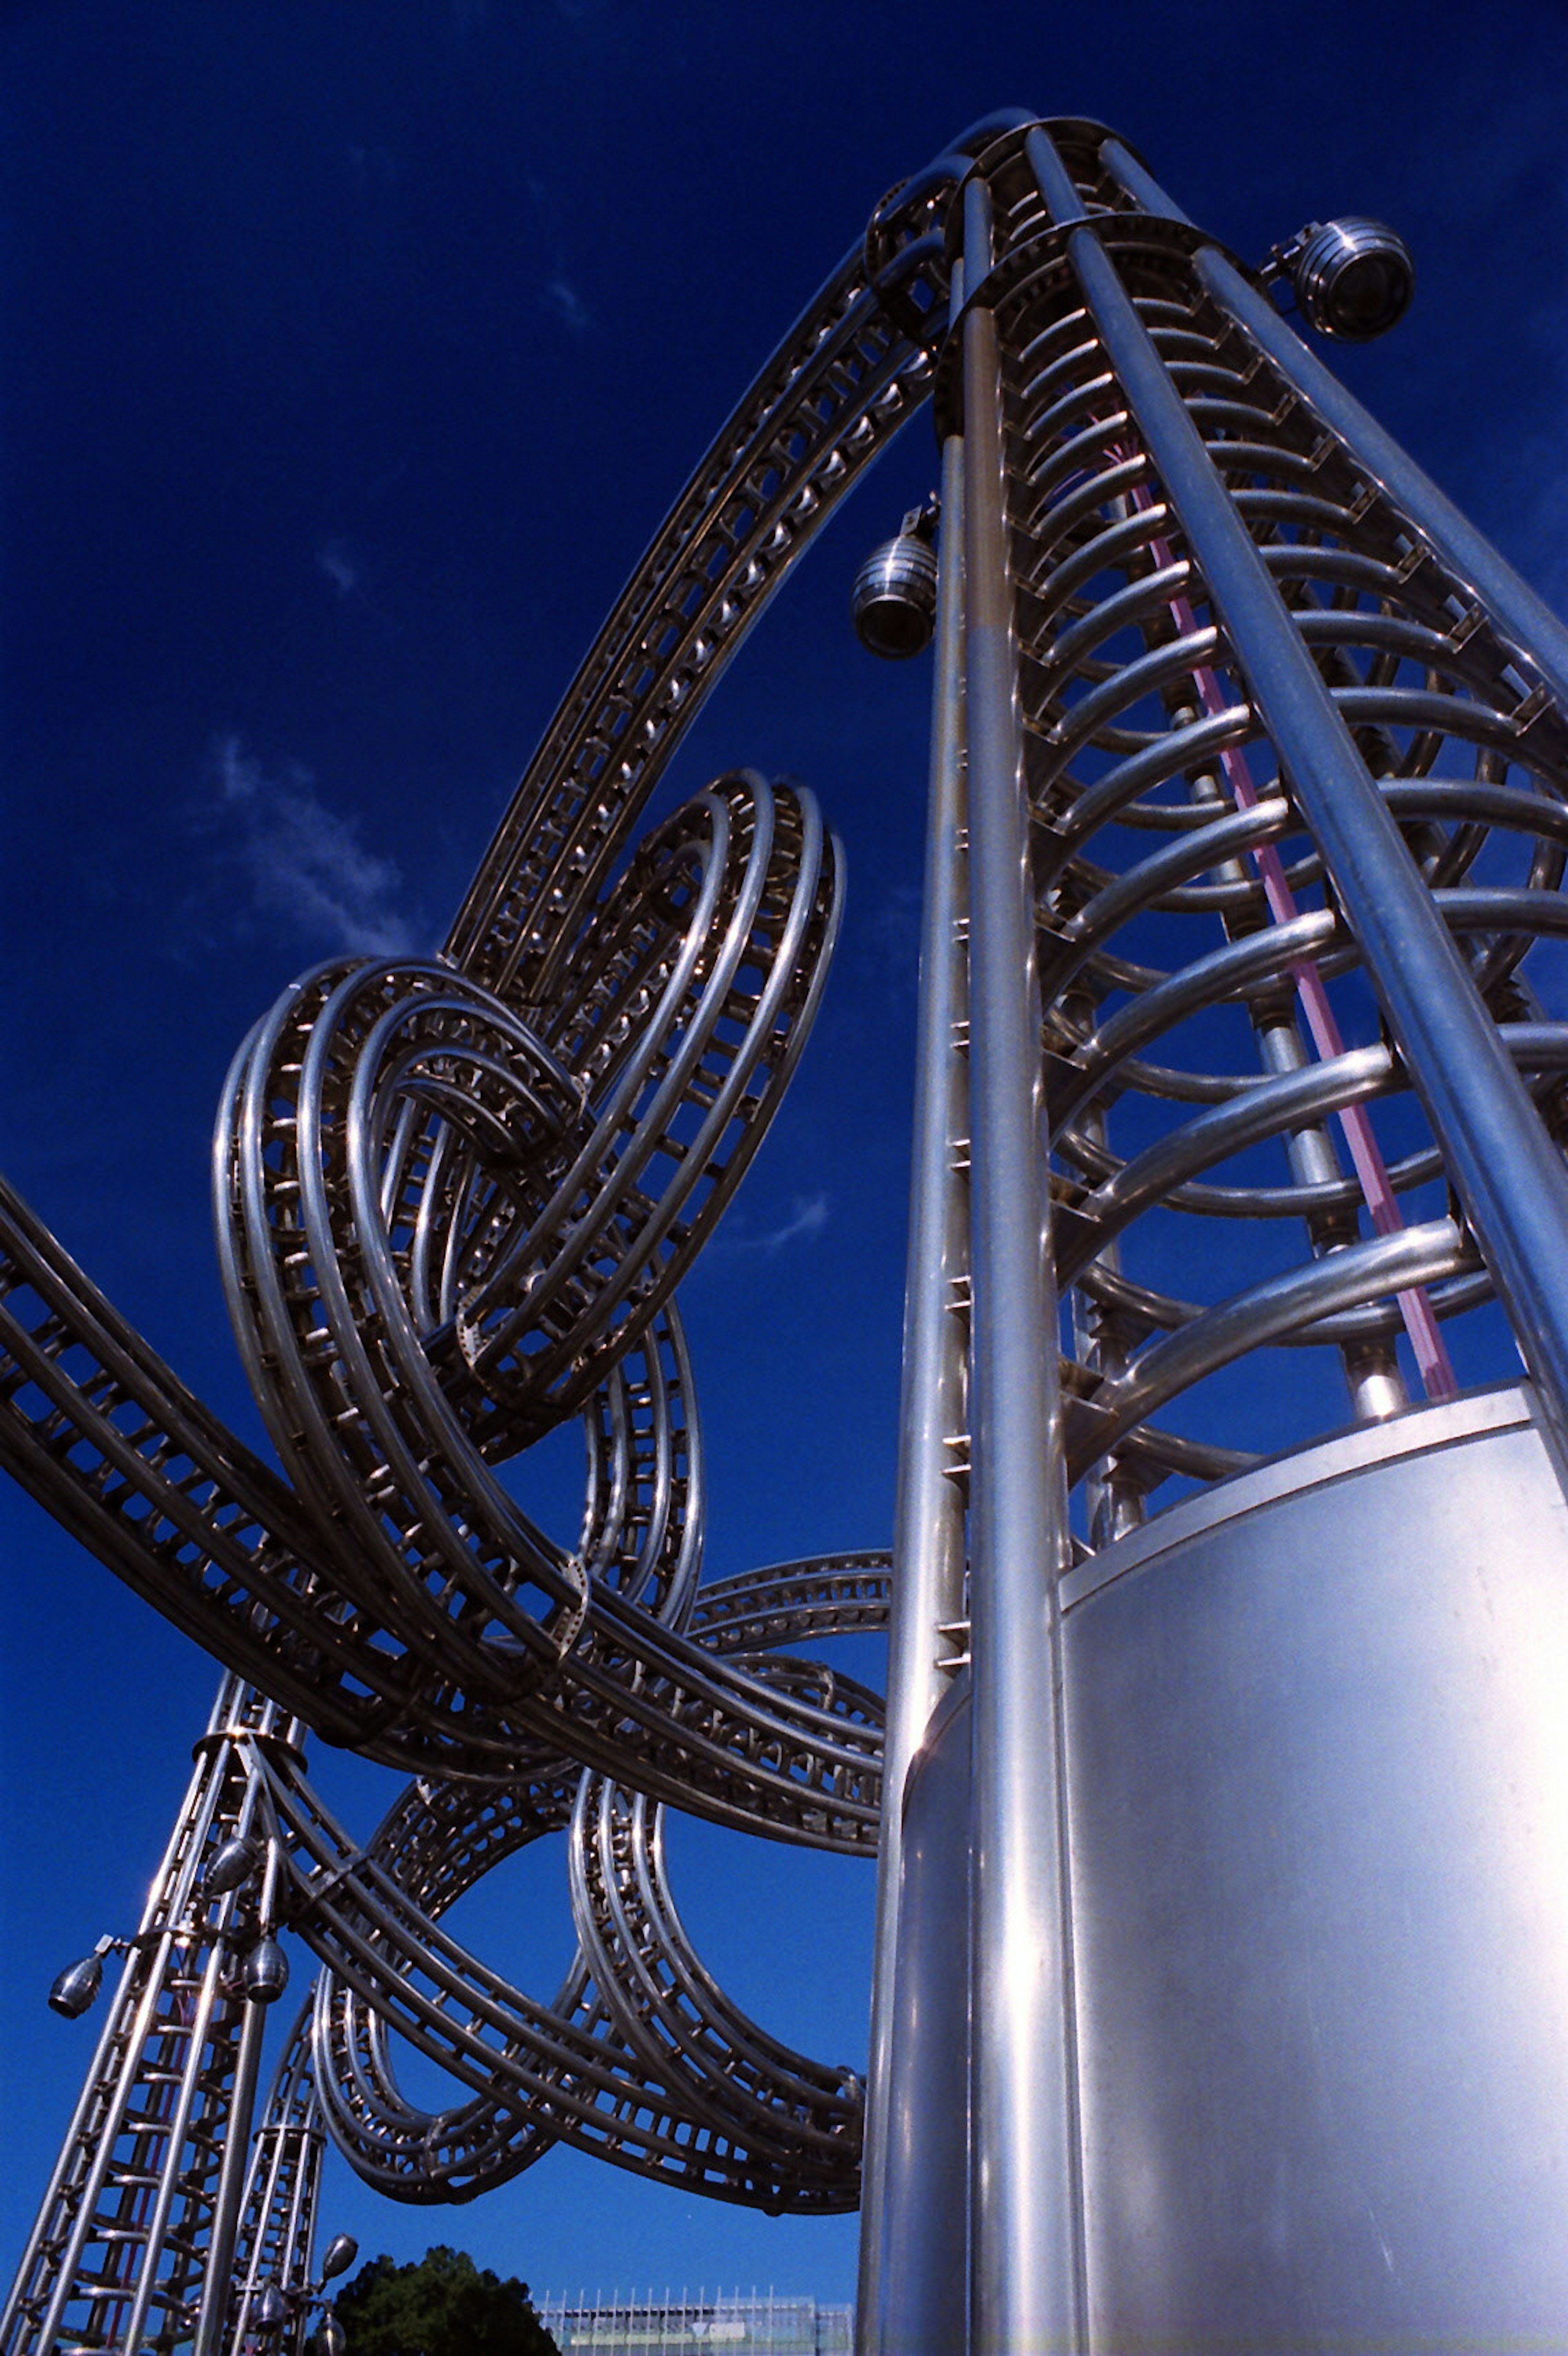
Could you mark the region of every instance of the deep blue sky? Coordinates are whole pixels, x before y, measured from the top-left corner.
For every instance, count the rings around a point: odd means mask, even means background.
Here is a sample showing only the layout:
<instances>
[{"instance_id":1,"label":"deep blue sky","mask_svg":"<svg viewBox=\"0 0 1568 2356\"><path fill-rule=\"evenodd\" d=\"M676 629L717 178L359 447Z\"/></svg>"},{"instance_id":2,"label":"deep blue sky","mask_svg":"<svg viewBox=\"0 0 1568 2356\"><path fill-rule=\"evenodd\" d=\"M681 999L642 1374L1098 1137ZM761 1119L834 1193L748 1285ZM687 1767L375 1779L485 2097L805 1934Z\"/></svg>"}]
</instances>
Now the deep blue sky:
<instances>
[{"instance_id":1,"label":"deep blue sky","mask_svg":"<svg viewBox=\"0 0 1568 2356\"><path fill-rule=\"evenodd\" d=\"M1307 217L1356 209L1392 219L1417 252L1418 303L1396 336L1343 366L1389 423L1551 595L1564 590L1568 32L1560 0L1316 5L878 7L677 0L387 0L12 1L0 20L0 281L4 300L5 898L10 931L4 1165L94 1275L213 1403L253 1433L218 1293L206 1203L206 1141L221 1074L238 1037L295 971L338 947L433 946L578 658L703 443L887 187L998 104L1102 116L1136 142L1184 205L1250 260ZM843 615L850 574L934 471L923 420L832 528L712 703L665 798L742 761L806 779L847 841L852 909L833 988L791 1102L685 1298L712 1463L714 1571L886 1537L890 1511L926 667L878 668L857 651ZM94 2035L44 2011L48 1980L102 1929L133 1923L216 1678L212 1666L9 1493L0 1502L10 1597L4 1723L7 2166L0 2178L0 2265L25 2233ZM403 2256L446 2237L539 2286L737 2281L849 2296L854 2226L757 2220L556 2152L495 2200L456 2215L374 2202L336 2163L323 2221ZM677 1826L679 1893L703 1954L768 2026L836 2059L862 2051L868 1872ZM475 1902L472 1938L544 1995L568 1955L559 1849ZM327 1756L319 1782L362 1832L391 1794L388 1778ZM576 1469L559 1442L537 1492L564 1530Z\"/></svg>"}]
</instances>

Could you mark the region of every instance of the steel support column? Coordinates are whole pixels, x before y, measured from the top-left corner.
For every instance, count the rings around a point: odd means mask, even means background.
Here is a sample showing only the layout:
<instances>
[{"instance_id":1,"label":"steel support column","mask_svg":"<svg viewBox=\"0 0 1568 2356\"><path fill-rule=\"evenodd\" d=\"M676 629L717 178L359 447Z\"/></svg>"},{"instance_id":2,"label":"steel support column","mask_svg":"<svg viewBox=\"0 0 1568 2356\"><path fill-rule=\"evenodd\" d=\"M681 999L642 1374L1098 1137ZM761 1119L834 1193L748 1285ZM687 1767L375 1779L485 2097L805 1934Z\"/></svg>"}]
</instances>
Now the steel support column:
<instances>
[{"instance_id":1,"label":"steel support column","mask_svg":"<svg viewBox=\"0 0 1568 2356\"><path fill-rule=\"evenodd\" d=\"M878 2349L886 2261L882 2234L889 2130L900 2059L894 2041L895 1990L902 1872L902 1796L908 1774L950 1675L941 1659L959 1651L952 1635L964 1612L965 1510L951 1444L965 1430L967 1319L960 1292L968 1277L968 1217L964 1176L955 1165L967 1125L967 1069L961 1033L967 1009L963 828L962 659L963 444L953 434L943 444L940 542L901 1409L889 1630L887 1709L865 2130L857 2325L862 2356Z\"/></svg>"},{"instance_id":2,"label":"steel support column","mask_svg":"<svg viewBox=\"0 0 1568 2356\"><path fill-rule=\"evenodd\" d=\"M1039 1113L1040 1036L1003 480L1001 361L994 317L983 296L991 258L988 191L977 177L964 189L965 311L962 321L965 469L966 673L969 760L972 1326L971 1517L974 1775L971 2202L972 2340L988 2356L1076 2349L1082 2340L1069 1946L1065 1881L1057 1583L1068 1540L1055 1290L1048 1272L1048 1202Z\"/></svg>"},{"instance_id":3,"label":"steel support column","mask_svg":"<svg viewBox=\"0 0 1568 2356\"><path fill-rule=\"evenodd\" d=\"M1556 2344L1563 2315L1568 2064L1563 1719L1568 1404L1568 1013L1552 1014L1568 926L1568 637L1100 123L994 117L895 191L718 434L589 651L437 958L341 960L305 977L250 1033L220 1111L216 1191L227 1295L280 1472L196 1399L19 1201L0 1185L0 1459L120 1577L233 1671L141 1930L133 1955L0 2334L2 2356L211 2351L231 2274L303 2314L317 2150L304 2057L273 2109L235 2244L241 2153L274 1925L287 1915L324 1965L312 2059L324 2121L366 2181L413 2201L469 2197L564 2141L687 2191L811 2214L854 2205L859 2083L778 2043L722 1996L682 1936L661 1863L657 1804L846 1854L882 1848L862 2338L865 2356L1066 2356L1135 2345ZM704 1483L675 1291L738 1183L806 1044L838 926L837 855L808 795L737 769L630 847L648 798L746 629L888 435L936 389L946 493L886 1793L878 1699L797 1645L881 1624L886 1557L823 1554L700 1587ZM439 1918L492 1865L570 1820L579 1965L550 2007L464 1951ZM287 1712L418 1780L363 1847L308 1793ZM499 1467L580 1408L592 1468L585 1527L559 1544L528 1520ZM387 2021L463 2089L434 2129L381 2067ZM260 1814L272 1852L256 1898L216 1863ZM1434 1394L1469 1394L1405 1415L1402 1352ZM1536 1386L1496 1391L1514 1341ZM1086 1494L1069 1569L1068 1479Z\"/></svg>"}]
</instances>

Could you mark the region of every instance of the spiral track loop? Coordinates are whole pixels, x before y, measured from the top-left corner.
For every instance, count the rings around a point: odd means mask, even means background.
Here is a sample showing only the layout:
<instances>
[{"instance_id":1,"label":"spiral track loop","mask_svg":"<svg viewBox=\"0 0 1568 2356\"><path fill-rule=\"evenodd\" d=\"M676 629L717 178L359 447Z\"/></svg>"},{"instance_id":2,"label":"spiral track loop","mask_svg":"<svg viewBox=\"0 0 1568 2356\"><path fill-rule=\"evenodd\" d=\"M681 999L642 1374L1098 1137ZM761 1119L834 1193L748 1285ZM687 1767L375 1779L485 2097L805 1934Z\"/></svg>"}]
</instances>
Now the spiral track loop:
<instances>
[{"instance_id":1,"label":"spiral track loop","mask_svg":"<svg viewBox=\"0 0 1568 2356\"><path fill-rule=\"evenodd\" d=\"M1555 1147L1568 1136L1568 1025L1543 1016L1530 963L1568 933L1568 719L1527 649L1212 286L1219 249L1144 201L1101 126L1009 115L983 123L897 190L737 407L655 537L558 712L435 958L336 960L301 980L244 1044L230 1078L214 1155L218 1226L231 1320L284 1474L249 1451L170 1372L15 1197L0 1191L0 1459L118 1574L257 1690L224 1719L223 1824L266 1822L286 1912L324 1967L308 2028L290 2045L249 2202L247 2286L308 2244L315 2105L367 2180L405 2201L469 2198L563 2140L719 2198L811 2211L854 2204L861 2104L852 2078L789 2051L728 2002L686 1940L665 1873L660 1808L862 1856L877 1840L882 1711L866 1688L789 1648L883 1625L886 1558L830 1557L700 1588L703 1479L691 1376L674 1298L777 1109L816 1012L838 922L838 860L808 796L736 772L628 849L649 797L717 677L836 503L929 392L944 434L961 423L957 337L945 335L959 183L983 178L992 228L1005 499L1058 1277L1073 1293L1066 1451L1094 1544L1136 1522L1161 1481L1232 1472L1246 1452L1152 1422L1265 1343L1344 1373L1358 1414L1391 1413L1404 1399L1401 1334L1434 1396L1453 1386L1447 1335L1493 1284L1405 1049L1378 1016L1368 916L1334 867L1195 522L1130 374L1147 360L1256 563L1269 616L1414 862ZM492 1866L548 1831L567 1837L578 1954L551 2004L528 1997L443 1931L443 1912ZM361 1852L309 1793L292 1745L257 1733L273 1710L421 1777ZM507 1468L530 1442L575 1414L587 1430L588 1503L575 1546L535 1526ZM66 2177L17 2308L48 2337L67 2301L36 2281L92 2218ZM419 2111L397 2086L393 2036L445 2066L462 2093L446 2112ZM1199 1237L1180 1263L1219 1273L1200 1300L1172 1290L1172 1235ZM1098 309L1071 241L1081 230L1119 291ZM961 1494L967 1436L944 1422L942 1479Z\"/></svg>"},{"instance_id":2,"label":"spiral track loop","mask_svg":"<svg viewBox=\"0 0 1568 2356\"><path fill-rule=\"evenodd\" d=\"M269 1803L289 1847L297 1924L326 1967L317 1991L312 2035L315 2079L328 2128L360 2174L388 2196L416 2202L471 2198L533 2163L556 2138L723 2198L804 2211L854 2206L862 2093L852 2072L811 2063L750 2022L725 1997L691 1948L669 1890L659 1805L564 1761L523 1783L410 1787L362 1857L356 1854L290 1762L264 1765ZM746 1657L768 1685L809 1695L821 1707L875 1720L879 1705L854 1682L777 1652L781 1643L877 1627L886 1613L885 1562L867 1558L783 1567L725 1583L707 1641L743 1640ZM541 2006L454 1944L437 1926L444 1912L497 1864L545 1834L568 1829L578 1951L553 2002ZM388 2039L394 2030L472 2090L467 2100L432 2115L401 2094Z\"/></svg>"}]
</instances>

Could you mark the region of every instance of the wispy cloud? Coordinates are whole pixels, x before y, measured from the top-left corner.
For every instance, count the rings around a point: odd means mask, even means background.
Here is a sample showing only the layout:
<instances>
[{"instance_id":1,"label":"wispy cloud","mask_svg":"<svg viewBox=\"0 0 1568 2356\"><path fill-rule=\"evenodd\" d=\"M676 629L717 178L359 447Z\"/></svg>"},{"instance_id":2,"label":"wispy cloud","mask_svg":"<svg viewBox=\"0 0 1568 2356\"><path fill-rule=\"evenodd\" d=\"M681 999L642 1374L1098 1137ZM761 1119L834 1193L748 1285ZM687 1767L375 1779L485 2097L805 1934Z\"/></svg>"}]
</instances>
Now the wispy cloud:
<instances>
[{"instance_id":1,"label":"wispy cloud","mask_svg":"<svg viewBox=\"0 0 1568 2356\"><path fill-rule=\"evenodd\" d=\"M918 964L922 890L917 884L899 884L887 888L871 914L868 929L870 947L880 960L897 965L902 972L914 969Z\"/></svg>"},{"instance_id":2,"label":"wispy cloud","mask_svg":"<svg viewBox=\"0 0 1568 2356\"><path fill-rule=\"evenodd\" d=\"M575 334L584 334L593 324L592 314L577 292L564 276L556 275L548 282L542 291L542 299Z\"/></svg>"},{"instance_id":3,"label":"wispy cloud","mask_svg":"<svg viewBox=\"0 0 1568 2356\"><path fill-rule=\"evenodd\" d=\"M822 1233L830 1217L830 1199L825 1191L808 1197L795 1196L789 1219L760 1236L736 1235L729 1238L733 1249L772 1256L796 1242L812 1240Z\"/></svg>"},{"instance_id":4,"label":"wispy cloud","mask_svg":"<svg viewBox=\"0 0 1568 2356\"><path fill-rule=\"evenodd\" d=\"M317 551L317 564L331 582L340 597L348 597L360 587L360 572L346 543L340 540L330 540Z\"/></svg>"},{"instance_id":5,"label":"wispy cloud","mask_svg":"<svg viewBox=\"0 0 1568 2356\"><path fill-rule=\"evenodd\" d=\"M224 854L247 882L252 910L285 921L322 948L387 957L407 954L414 945L413 929L397 905L403 880L395 864L365 850L354 822L332 811L317 793L310 773L292 764L282 775L271 774L231 735L216 746L218 797L215 821L230 838Z\"/></svg>"}]
</instances>

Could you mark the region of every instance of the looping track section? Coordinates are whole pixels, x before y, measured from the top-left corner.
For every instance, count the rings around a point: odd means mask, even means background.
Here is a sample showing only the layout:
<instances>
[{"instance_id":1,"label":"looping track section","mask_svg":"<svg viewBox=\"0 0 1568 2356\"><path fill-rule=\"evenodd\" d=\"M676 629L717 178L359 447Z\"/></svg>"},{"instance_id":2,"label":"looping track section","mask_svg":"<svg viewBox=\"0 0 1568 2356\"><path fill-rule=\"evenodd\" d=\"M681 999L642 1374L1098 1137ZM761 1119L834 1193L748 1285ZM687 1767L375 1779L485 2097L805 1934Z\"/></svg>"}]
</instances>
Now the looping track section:
<instances>
[{"instance_id":1,"label":"looping track section","mask_svg":"<svg viewBox=\"0 0 1568 2356\"><path fill-rule=\"evenodd\" d=\"M307 2276L322 2122L367 2181L404 2201L469 2199L565 2140L660 2179L771 2210L841 2211L857 2201L862 2090L852 2072L795 2053L726 1997L682 1929L663 1851L662 1809L848 1855L875 1851L883 1707L865 1686L793 1648L885 1625L886 1557L830 1557L703 1588L703 1474L693 1379L675 1298L769 1126L812 1028L839 926L843 861L809 794L736 770L636 840L650 795L714 682L815 533L929 391L948 275L936 216L990 123L894 196L751 387L677 500L582 666L434 958L337 958L297 980L240 1045L218 1114L212 1174L220 1264L234 1333L276 1460L257 1455L183 1384L15 1194L0 1189L0 1462L113 1571L224 1665L226 1676L149 1929L138 1935L82 2116L163 2120L168 2058L136 2036L154 1933L216 1990L200 2080L159 2126L158 2198L132 2187L111 2133L97 2162L69 2143L5 2316L5 2349L140 2347L143 2325L238 2347L263 2287ZM548 1833L566 1841L576 1956L550 2003L528 1997L448 1936L441 1915L494 1864ZM292 1924L323 1966L258 2134L249 2184L218 2160L212 2088L229 2087L231 2136L247 2135L255 2046L223 1958ZM418 1777L364 1851L334 1826L303 1779L304 1729ZM541 1528L511 1469L541 1435L575 1416L586 1433L587 1504L573 1540ZM452 2106L422 2112L397 2084L398 2037L450 2072ZM239 1837L265 1853L265 1874L217 1906L202 1893L214 1858ZM238 2313L214 2306L231 2269Z\"/></svg>"}]
</instances>

